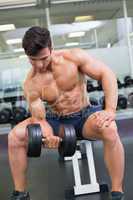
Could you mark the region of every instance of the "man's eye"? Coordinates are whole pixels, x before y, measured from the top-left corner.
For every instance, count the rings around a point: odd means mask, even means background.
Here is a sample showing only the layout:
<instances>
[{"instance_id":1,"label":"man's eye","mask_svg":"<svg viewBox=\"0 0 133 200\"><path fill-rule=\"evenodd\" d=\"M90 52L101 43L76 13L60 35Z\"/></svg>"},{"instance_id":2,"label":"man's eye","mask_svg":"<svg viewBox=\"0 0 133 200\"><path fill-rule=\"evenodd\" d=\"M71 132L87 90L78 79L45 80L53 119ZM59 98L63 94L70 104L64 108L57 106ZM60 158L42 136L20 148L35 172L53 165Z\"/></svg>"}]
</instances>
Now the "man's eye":
<instances>
[{"instance_id":1,"label":"man's eye","mask_svg":"<svg viewBox=\"0 0 133 200\"><path fill-rule=\"evenodd\" d=\"M43 61L48 60L48 57L42 59Z\"/></svg>"}]
</instances>

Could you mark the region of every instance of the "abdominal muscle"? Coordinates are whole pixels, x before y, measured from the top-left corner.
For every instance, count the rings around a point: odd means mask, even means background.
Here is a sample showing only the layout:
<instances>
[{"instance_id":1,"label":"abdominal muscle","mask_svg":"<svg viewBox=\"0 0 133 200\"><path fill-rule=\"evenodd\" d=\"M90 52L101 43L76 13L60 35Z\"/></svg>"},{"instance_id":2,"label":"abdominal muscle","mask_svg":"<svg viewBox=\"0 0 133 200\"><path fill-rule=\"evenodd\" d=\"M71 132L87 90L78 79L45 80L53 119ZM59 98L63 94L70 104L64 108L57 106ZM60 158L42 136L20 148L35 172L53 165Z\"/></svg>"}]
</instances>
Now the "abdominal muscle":
<instances>
[{"instance_id":1,"label":"abdominal muscle","mask_svg":"<svg viewBox=\"0 0 133 200\"><path fill-rule=\"evenodd\" d=\"M61 91L58 96L54 102L48 102L49 105L53 112L58 114L61 115L65 115L72 114L72 113L80 111L80 110L85 107L90 103L87 101L87 97L84 89L84 85L80 86L82 85L77 84L71 91Z\"/></svg>"}]
</instances>

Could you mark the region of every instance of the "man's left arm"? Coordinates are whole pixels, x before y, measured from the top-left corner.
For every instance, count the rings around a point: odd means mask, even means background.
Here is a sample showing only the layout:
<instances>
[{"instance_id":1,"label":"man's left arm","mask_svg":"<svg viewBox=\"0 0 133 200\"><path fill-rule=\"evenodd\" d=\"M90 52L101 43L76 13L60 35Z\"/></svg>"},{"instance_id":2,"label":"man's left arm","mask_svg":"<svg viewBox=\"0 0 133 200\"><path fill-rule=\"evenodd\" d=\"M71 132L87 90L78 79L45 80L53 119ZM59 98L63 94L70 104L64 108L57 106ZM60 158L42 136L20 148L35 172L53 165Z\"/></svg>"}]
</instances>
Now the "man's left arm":
<instances>
[{"instance_id":1,"label":"man's left arm","mask_svg":"<svg viewBox=\"0 0 133 200\"><path fill-rule=\"evenodd\" d=\"M73 59L75 56L75 61L79 67L79 70L83 73L87 75L92 78L101 82L105 97L105 110L110 112L114 112L115 114L116 110L118 97L118 93L117 80L115 75L113 71L106 65L102 62L96 59L89 55L89 53L81 49L73 49L72 51Z\"/></svg>"}]
</instances>

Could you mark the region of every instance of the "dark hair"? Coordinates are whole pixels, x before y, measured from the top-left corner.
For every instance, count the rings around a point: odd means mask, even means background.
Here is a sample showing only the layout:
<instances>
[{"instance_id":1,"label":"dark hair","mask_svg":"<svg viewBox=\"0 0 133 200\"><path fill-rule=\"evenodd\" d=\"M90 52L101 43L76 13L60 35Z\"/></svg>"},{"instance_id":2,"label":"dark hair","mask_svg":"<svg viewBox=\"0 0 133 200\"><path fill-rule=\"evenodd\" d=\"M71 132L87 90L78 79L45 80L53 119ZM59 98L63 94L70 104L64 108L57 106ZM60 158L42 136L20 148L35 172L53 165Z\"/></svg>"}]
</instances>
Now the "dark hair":
<instances>
[{"instance_id":1,"label":"dark hair","mask_svg":"<svg viewBox=\"0 0 133 200\"><path fill-rule=\"evenodd\" d=\"M26 31L24 37L23 36L22 46L24 49L26 54L30 56L34 56L38 54L41 49L49 47L51 50L51 39L49 30L47 28L43 28L38 26L34 26L32 27Z\"/></svg>"}]
</instances>

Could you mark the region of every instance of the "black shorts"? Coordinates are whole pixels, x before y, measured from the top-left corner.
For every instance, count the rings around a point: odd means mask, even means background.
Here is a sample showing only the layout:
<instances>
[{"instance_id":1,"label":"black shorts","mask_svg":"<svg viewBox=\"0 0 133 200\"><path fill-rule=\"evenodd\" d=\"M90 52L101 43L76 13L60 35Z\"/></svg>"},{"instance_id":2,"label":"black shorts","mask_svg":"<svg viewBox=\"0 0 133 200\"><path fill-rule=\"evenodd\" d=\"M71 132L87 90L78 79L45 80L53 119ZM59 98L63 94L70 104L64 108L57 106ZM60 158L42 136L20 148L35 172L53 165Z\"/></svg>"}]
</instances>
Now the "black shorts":
<instances>
[{"instance_id":1,"label":"black shorts","mask_svg":"<svg viewBox=\"0 0 133 200\"><path fill-rule=\"evenodd\" d=\"M61 124L69 124L73 125L76 131L76 134L79 139L83 139L82 132L83 126L88 117L93 113L97 112L98 111L102 110L102 106L101 105L95 106L90 106L90 105L77 112L68 115L62 116L60 116L56 114L48 112L46 115L46 118L48 122L51 126L53 129L54 134L57 136L58 136L59 130Z\"/></svg>"}]
</instances>

